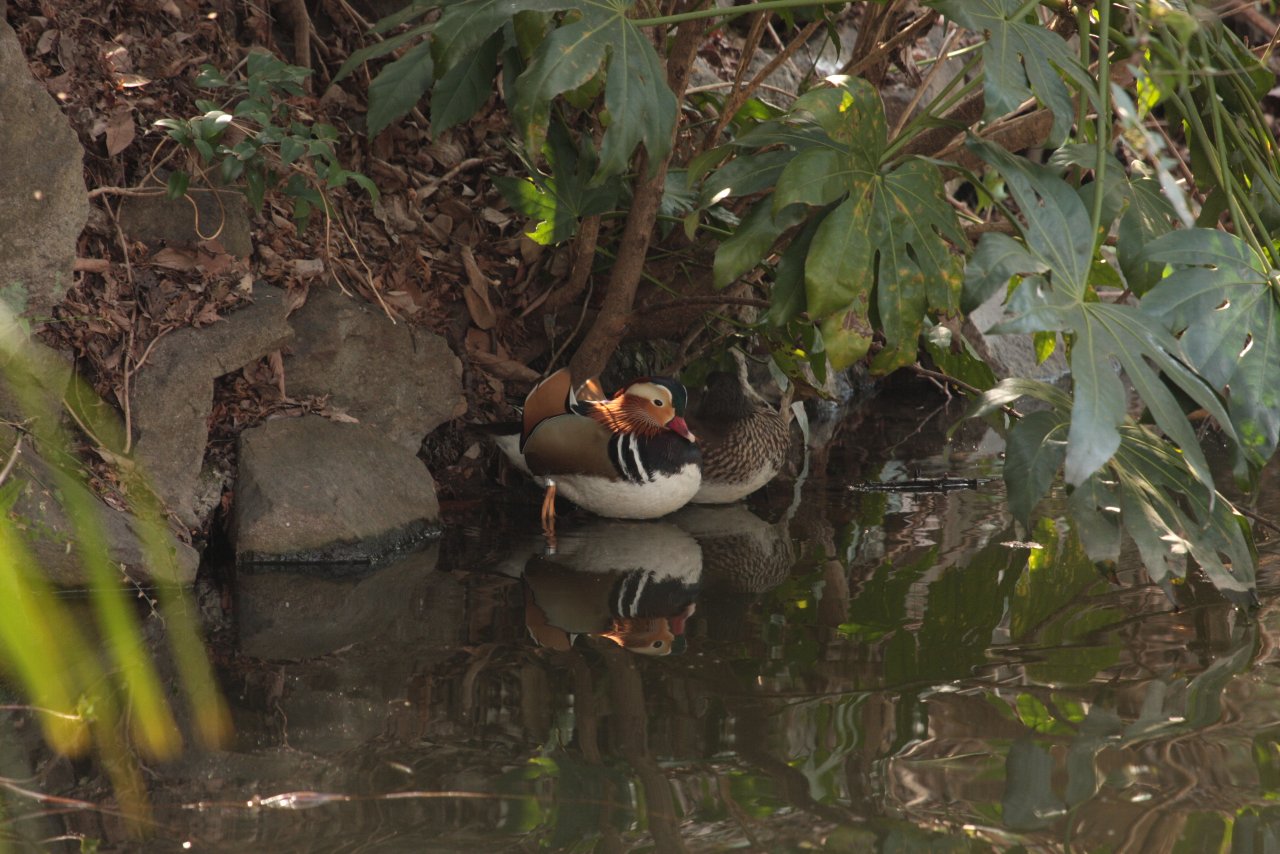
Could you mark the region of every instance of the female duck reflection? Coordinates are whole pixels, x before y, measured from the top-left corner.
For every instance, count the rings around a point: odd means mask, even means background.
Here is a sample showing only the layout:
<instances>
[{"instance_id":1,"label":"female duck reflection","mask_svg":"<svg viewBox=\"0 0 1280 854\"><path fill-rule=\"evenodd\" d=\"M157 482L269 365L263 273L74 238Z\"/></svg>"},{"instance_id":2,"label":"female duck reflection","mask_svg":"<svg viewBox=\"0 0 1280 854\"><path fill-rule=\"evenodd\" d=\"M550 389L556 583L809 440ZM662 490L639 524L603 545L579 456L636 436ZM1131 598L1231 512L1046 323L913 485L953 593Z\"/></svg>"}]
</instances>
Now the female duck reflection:
<instances>
[{"instance_id":1,"label":"female duck reflection","mask_svg":"<svg viewBox=\"0 0 1280 854\"><path fill-rule=\"evenodd\" d=\"M520 550L497 568L501 573L524 580L527 628L536 643L556 650L567 651L579 635L600 636L634 652L650 655L667 655L683 646L686 621L694 612L703 570L702 550L695 538L667 521L635 522L600 519L570 531L562 531L554 554L536 553L520 564Z\"/></svg>"}]
</instances>

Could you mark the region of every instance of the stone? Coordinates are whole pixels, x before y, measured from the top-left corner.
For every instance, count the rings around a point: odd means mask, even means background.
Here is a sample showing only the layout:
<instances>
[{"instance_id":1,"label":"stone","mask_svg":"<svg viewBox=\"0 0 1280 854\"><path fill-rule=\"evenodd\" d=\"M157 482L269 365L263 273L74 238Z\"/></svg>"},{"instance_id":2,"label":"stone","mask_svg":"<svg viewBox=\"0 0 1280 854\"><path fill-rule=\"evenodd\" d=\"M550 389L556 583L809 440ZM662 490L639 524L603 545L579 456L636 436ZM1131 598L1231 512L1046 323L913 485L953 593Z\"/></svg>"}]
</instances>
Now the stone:
<instances>
[{"instance_id":1,"label":"stone","mask_svg":"<svg viewBox=\"0 0 1280 854\"><path fill-rule=\"evenodd\" d=\"M312 287L306 303L290 318L297 336L290 355L285 358L285 379L290 395L331 395L331 403L364 424L370 425L411 452L417 453L424 437L439 424L464 414L467 408L461 385L461 363L442 338L426 329L393 322L375 306L348 298L332 287Z\"/></svg>"},{"instance_id":2,"label":"stone","mask_svg":"<svg viewBox=\"0 0 1280 854\"><path fill-rule=\"evenodd\" d=\"M415 455L371 425L339 423L313 416L276 419L241 433L232 534L239 563L278 562L373 562L438 530L438 506L432 477Z\"/></svg>"},{"instance_id":3,"label":"stone","mask_svg":"<svg viewBox=\"0 0 1280 854\"><path fill-rule=\"evenodd\" d=\"M197 505L196 495L211 493L200 485L200 473L208 438L208 419L212 411L215 380L284 347L292 338L282 292L271 287L258 287L253 305L237 310L210 327L180 329L159 340L135 381L131 398L132 419L136 432L135 457L159 498L189 528L199 528L211 508L206 500Z\"/></svg>"},{"instance_id":4,"label":"stone","mask_svg":"<svg viewBox=\"0 0 1280 854\"><path fill-rule=\"evenodd\" d=\"M0 296L15 310L37 320L46 319L71 283L78 239L88 219L89 207L83 176L83 149L54 98L30 74L22 48L12 28L0 18L0 126Z\"/></svg>"},{"instance_id":5,"label":"stone","mask_svg":"<svg viewBox=\"0 0 1280 854\"><path fill-rule=\"evenodd\" d=\"M1006 335L992 334L987 331L1003 319L1004 289L1000 289L970 314L964 324L965 337L973 344L975 350L999 378L1024 377L1053 383L1069 375L1069 369L1060 347L1042 363L1037 363L1033 340L1031 334L1014 334Z\"/></svg>"},{"instance_id":6,"label":"stone","mask_svg":"<svg viewBox=\"0 0 1280 854\"><path fill-rule=\"evenodd\" d=\"M55 472L32 445L25 442L10 475L20 486L16 500L9 513L40 570L56 586L71 588L88 588L90 579L74 546L84 538L85 525L96 525L106 546L106 558L121 571L120 581L145 582L156 578L154 562L143 546L145 531L140 519L109 507L78 480L67 479L59 483ZM163 547L170 565L169 579L185 585L194 581L200 557L192 547L178 540L167 529L162 532ZM16 435L12 428L5 428L0 444L7 459ZM87 508L88 514L69 513L68 508Z\"/></svg>"},{"instance_id":7,"label":"stone","mask_svg":"<svg viewBox=\"0 0 1280 854\"><path fill-rule=\"evenodd\" d=\"M162 243L172 247L194 247L206 240L217 240L229 254L246 259L253 251L248 203L243 194L238 191L190 188L184 198L172 199L161 193L143 196L127 196L122 200L120 212L121 228L132 238L153 245Z\"/></svg>"},{"instance_id":8,"label":"stone","mask_svg":"<svg viewBox=\"0 0 1280 854\"><path fill-rule=\"evenodd\" d=\"M236 610L240 653L257 658L304 660L322 657L358 643L363 654L380 645L448 646L455 641L456 620L423 622L423 611L440 612L439 601L431 601L447 590L456 596L458 618L466 612L462 589L445 581L436 571L440 547L434 541L378 569L336 573L324 566L246 568L237 573Z\"/></svg>"}]
</instances>

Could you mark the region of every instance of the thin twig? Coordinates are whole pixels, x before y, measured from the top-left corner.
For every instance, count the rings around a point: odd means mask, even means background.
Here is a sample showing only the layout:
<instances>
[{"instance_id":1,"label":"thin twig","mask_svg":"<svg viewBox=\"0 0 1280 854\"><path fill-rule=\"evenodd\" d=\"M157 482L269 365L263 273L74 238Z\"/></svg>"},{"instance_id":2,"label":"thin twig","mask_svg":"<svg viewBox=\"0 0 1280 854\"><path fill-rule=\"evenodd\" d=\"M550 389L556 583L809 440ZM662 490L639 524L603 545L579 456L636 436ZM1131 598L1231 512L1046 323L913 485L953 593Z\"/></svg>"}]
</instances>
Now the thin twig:
<instances>
[{"instance_id":1,"label":"thin twig","mask_svg":"<svg viewBox=\"0 0 1280 854\"><path fill-rule=\"evenodd\" d=\"M15 439L14 445L6 463L0 471L0 484L4 483L11 473L16 463L21 450L22 440L22 435L18 434ZM0 709L6 709L11 707L0 706Z\"/></svg>"},{"instance_id":2,"label":"thin twig","mask_svg":"<svg viewBox=\"0 0 1280 854\"><path fill-rule=\"evenodd\" d=\"M877 45L863 57L845 68L841 72L850 76L857 76L869 67L887 58L888 54L905 42L916 37L923 31L929 29L939 16L937 11L931 10L919 16L893 37L886 41Z\"/></svg>"},{"instance_id":3,"label":"thin twig","mask_svg":"<svg viewBox=\"0 0 1280 854\"><path fill-rule=\"evenodd\" d=\"M949 50L951 44L959 32L958 28L946 29L947 25L944 23L945 34L941 46L930 70L921 82L911 100L902 112L889 135L890 140L894 139L901 133L903 128L915 111L934 78L944 65L943 58Z\"/></svg>"},{"instance_id":4,"label":"thin twig","mask_svg":"<svg viewBox=\"0 0 1280 854\"><path fill-rule=\"evenodd\" d=\"M647 314L696 305L736 305L767 309L772 305L769 301L756 298L707 295L708 296L691 296L640 307L637 313L642 314Z\"/></svg>"}]
</instances>

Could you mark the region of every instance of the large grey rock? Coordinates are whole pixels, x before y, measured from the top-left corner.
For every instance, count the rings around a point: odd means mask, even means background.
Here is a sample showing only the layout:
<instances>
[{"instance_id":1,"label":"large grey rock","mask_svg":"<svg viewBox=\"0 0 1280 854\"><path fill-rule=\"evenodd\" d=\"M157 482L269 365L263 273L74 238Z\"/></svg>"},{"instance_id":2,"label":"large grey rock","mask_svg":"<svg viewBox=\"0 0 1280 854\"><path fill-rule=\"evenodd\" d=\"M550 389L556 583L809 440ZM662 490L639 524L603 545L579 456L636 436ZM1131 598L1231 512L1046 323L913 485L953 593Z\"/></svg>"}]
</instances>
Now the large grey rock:
<instances>
[{"instance_id":1,"label":"large grey rock","mask_svg":"<svg viewBox=\"0 0 1280 854\"><path fill-rule=\"evenodd\" d=\"M226 251L237 257L247 258L253 250L248 203L243 194L237 191L191 188L183 198L171 199L162 194L143 196L127 196L122 200L120 212L121 226L127 235L150 244L163 243L168 246L194 246L205 240L217 239Z\"/></svg>"},{"instance_id":2,"label":"large grey rock","mask_svg":"<svg viewBox=\"0 0 1280 854\"><path fill-rule=\"evenodd\" d=\"M441 337L424 329L393 323L375 306L350 299L331 287L312 287L305 305L290 318L297 336L285 365L286 380L291 395L331 395L332 403L361 422L372 426L406 449L416 453L427 433L443 422L462 415L467 409L461 386L461 363Z\"/></svg>"},{"instance_id":3,"label":"large grey rock","mask_svg":"<svg viewBox=\"0 0 1280 854\"><path fill-rule=\"evenodd\" d=\"M279 289L259 287L255 293L255 303L230 314L223 321L208 327L179 329L159 341L134 383L131 404L136 436L135 455L158 496L183 523L192 528L200 527L202 516L211 509L206 503L196 504L200 489L200 472L208 438L208 419L212 410L215 378L239 369L284 346L293 336L286 320L286 307Z\"/></svg>"},{"instance_id":4,"label":"large grey rock","mask_svg":"<svg viewBox=\"0 0 1280 854\"><path fill-rule=\"evenodd\" d=\"M438 529L438 508L433 479L415 455L370 425L335 423L318 416L274 420L245 431L240 438L233 535L238 562L371 562Z\"/></svg>"},{"instance_id":5,"label":"large grey rock","mask_svg":"<svg viewBox=\"0 0 1280 854\"><path fill-rule=\"evenodd\" d=\"M144 548L145 534L143 524L137 518L109 507L77 480L68 477L60 483L54 471L33 446L25 442L10 476L19 486L18 496L8 515L16 525L37 566L50 581L61 587L81 588L89 586L90 579L74 546L84 540L87 526L96 526L106 547L106 558L119 573L118 579L123 585L130 580L144 582L157 577L187 585L194 580L200 556L192 547L178 540L167 530L160 531L163 553L151 556ZM11 428L3 428L0 444L6 458L16 436Z\"/></svg>"},{"instance_id":6,"label":"large grey rock","mask_svg":"<svg viewBox=\"0 0 1280 854\"><path fill-rule=\"evenodd\" d=\"M466 613L461 589L452 584L442 585L436 569L439 556L439 543L432 543L376 570L326 576L324 567L297 567L298 571L275 568L244 569L237 574L236 610L240 651L247 656L268 659L310 660L359 643L363 654L382 645L448 646L456 640L457 620L423 621L423 610L440 611L439 603L432 600L448 591L457 598L457 615Z\"/></svg>"},{"instance_id":7,"label":"large grey rock","mask_svg":"<svg viewBox=\"0 0 1280 854\"><path fill-rule=\"evenodd\" d=\"M1054 383L1070 373L1061 346L1042 363L1037 363L1033 339L1030 334L992 334L988 330L1004 319L1003 306L1004 291L1001 289L970 314L965 323L964 332L977 352L992 369L999 378L1026 377Z\"/></svg>"},{"instance_id":8,"label":"large grey rock","mask_svg":"<svg viewBox=\"0 0 1280 854\"><path fill-rule=\"evenodd\" d=\"M14 309L36 319L45 318L71 283L77 240L87 220L89 207L83 177L83 149L57 104L42 85L31 77L23 52L12 28L0 17L0 105L0 298L6 299Z\"/></svg>"}]
</instances>

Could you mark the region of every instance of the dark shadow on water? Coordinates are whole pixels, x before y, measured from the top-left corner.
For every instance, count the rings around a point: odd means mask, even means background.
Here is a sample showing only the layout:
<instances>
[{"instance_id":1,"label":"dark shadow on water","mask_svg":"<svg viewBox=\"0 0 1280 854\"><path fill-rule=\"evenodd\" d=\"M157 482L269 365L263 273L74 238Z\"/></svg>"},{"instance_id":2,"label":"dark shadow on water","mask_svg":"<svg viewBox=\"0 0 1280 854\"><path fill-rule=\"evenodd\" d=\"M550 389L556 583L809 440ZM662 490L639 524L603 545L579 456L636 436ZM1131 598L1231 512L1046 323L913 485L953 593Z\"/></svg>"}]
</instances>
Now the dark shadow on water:
<instances>
[{"instance_id":1,"label":"dark shadow on water","mask_svg":"<svg viewBox=\"0 0 1280 854\"><path fill-rule=\"evenodd\" d=\"M146 848L195 851L726 850L774 851L823 844L833 850L1203 850L1262 851L1280 838L1280 669L1277 583L1264 554L1260 612L1244 615L1196 579L1176 590L1179 611L1129 561L1111 578L1090 565L1054 506L1032 531L1016 531L1004 509L998 443L976 424L946 445L942 433L957 413L905 400L880 400L812 458L804 484L775 483L744 506L692 507L661 521L627 524L567 512L552 553L537 528L537 494L514 487L457 514L445 539L383 569L319 578L300 569L241 571L227 597L228 625L214 651L239 733L233 748L150 769L157 828ZM44 791L99 800L106 796L90 770L44 759L29 745L0 754L0 773ZM67 832L103 841L103 850L138 850L108 812L83 810L39 818L41 839ZM986 478L975 490L853 490L851 484L950 477ZM6 795L12 814L31 809Z\"/></svg>"}]
</instances>

